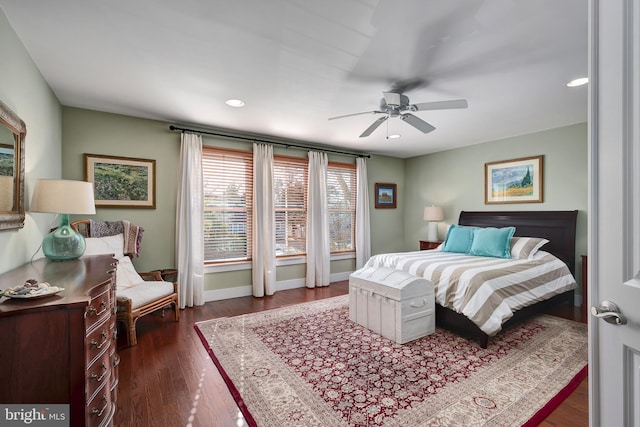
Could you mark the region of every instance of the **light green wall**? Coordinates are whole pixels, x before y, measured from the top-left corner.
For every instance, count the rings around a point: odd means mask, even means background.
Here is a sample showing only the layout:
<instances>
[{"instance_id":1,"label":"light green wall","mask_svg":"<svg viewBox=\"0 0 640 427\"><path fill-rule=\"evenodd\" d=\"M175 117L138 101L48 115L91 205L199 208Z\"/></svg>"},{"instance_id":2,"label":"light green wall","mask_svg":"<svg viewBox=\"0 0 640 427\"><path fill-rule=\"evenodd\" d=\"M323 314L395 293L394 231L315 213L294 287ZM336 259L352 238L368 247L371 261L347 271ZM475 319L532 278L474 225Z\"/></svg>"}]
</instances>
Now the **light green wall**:
<instances>
[{"instance_id":1,"label":"light green wall","mask_svg":"<svg viewBox=\"0 0 640 427\"><path fill-rule=\"evenodd\" d=\"M139 271L146 271L163 268L171 268L175 266L175 220L180 133L168 131L168 125L162 122L68 107L64 107L62 116L63 142L63 175L65 179L84 180L84 153L147 159L154 159L156 163L156 209L104 208L96 208L96 214L87 218L102 220L120 220L125 219L144 228L140 257L132 260Z\"/></svg>"},{"instance_id":2,"label":"light green wall","mask_svg":"<svg viewBox=\"0 0 640 427\"><path fill-rule=\"evenodd\" d=\"M367 162L370 206L371 241L371 255L388 252L397 252L405 250L405 236L404 215L409 194L405 182L405 160L384 156L372 156ZM388 208L376 209L374 195L376 183L389 183L397 185L397 209Z\"/></svg>"},{"instance_id":3,"label":"light green wall","mask_svg":"<svg viewBox=\"0 0 640 427\"><path fill-rule=\"evenodd\" d=\"M61 109L59 103L1 10L0 11L0 47L4 60L0 64L0 99L25 121L27 132L25 143L25 199L27 211L35 182L36 178L61 178ZM50 214L31 214L27 212L23 230L0 231L0 274L28 262L38 248L54 217ZM35 257L42 257L41 253Z\"/></svg>"},{"instance_id":4,"label":"light green wall","mask_svg":"<svg viewBox=\"0 0 640 427\"><path fill-rule=\"evenodd\" d=\"M432 204L443 207L446 217L439 225L439 238L444 239L448 225L456 223L461 210L478 211L501 210L579 210L577 225L576 250L577 254L576 264L577 274L580 275L580 254L587 254L587 199L588 195L587 158L587 123L583 123L505 139L413 158L406 160L405 167L406 192L404 221L405 225L405 250L418 250L419 239L426 239L427 224L422 217L424 207ZM484 205L484 163L532 156L543 155L544 203Z\"/></svg>"}]
</instances>

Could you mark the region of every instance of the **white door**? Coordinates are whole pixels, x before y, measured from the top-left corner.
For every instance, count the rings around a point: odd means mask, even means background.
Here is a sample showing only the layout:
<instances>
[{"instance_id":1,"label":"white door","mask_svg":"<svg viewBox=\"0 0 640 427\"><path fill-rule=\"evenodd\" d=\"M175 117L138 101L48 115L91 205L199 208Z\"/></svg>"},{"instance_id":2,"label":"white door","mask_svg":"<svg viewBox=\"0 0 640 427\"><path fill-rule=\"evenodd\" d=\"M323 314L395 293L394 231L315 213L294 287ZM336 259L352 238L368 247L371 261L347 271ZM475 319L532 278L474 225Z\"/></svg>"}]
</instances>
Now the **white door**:
<instances>
[{"instance_id":1,"label":"white door","mask_svg":"<svg viewBox=\"0 0 640 427\"><path fill-rule=\"evenodd\" d=\"M609 317L610 323L592 315L589 320L590 348L589 378L590 392L590 426L629 426L640 427L640 0L590 0L589 31L590 52L589 67L590 78L589 97L590 172L589 253L589 306L599 306L604 300L616 303L627 324L616 324L614 316Z\"/></svg>"}]
</instances>

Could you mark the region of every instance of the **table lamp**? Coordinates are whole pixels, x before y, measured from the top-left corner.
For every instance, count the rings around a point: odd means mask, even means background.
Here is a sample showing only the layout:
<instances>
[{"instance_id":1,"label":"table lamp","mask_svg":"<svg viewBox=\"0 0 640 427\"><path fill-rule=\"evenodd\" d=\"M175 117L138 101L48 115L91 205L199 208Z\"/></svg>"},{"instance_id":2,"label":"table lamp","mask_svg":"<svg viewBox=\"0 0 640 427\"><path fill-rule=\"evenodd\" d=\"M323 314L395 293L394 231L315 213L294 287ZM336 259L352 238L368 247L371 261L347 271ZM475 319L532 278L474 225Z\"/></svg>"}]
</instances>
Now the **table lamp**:
<instances>
[{"instance_id":1,"label":"table lamp","mask_svg":"<svg viewBox=\"0 0 640 427\"><path fill-rule=\"evenodd\" d=\"M432 205L432 206L424 208L424 220L429 221L428 226L428 230L427 241L433 242L438 241L437 230L437 222L444 219L443 209Z\"/></svg>"},{"instance_id":2,"label":"table lamp","mask_svg":"<svg viewBox=\"0 0 640 427\"><path fill-rule=\"evenodd\" d=\"M84 253L86 245L84 237L70 226L69 214L95 214L95 206L93 188L93 184L89 182L68 180L38 179L36 181L30 208L31 212L55 213L60 215L60 221L59 226L45 237L42 243L42 249L45 256L49 259L55 261L65 261L79 258Z\"/></svg>"}]
</instances>

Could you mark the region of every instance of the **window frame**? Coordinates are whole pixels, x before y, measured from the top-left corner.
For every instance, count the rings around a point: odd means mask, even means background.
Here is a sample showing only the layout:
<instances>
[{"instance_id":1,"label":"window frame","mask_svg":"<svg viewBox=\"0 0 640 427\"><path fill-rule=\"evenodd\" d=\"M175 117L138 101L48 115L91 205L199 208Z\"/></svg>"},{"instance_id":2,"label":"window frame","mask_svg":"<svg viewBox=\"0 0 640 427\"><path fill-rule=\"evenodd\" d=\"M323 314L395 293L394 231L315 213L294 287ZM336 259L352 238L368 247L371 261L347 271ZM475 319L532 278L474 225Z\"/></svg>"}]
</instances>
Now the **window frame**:
<instances>
[{"instance_id":1,"label":"window frame","mask_svg":"<svg viewBox=\"0 0 640 427\"><path fill-rule=\"evenodd\" d=\"M210 265L224 265L250 262L252 258L252 226L253 204L253 151L239 150L219 147L207 145L203 145L203 216L206 217L207 212L222 212L224 215L232 212L243 212L246 217L244 223L246 239L246 257L210 259L205 258L204 262L205 266ZM207 206L207 178L214 180L219 179L220 171L207 176L206 171L206 162L220 162L219 158L223 157L226 155L242 162L244 171L245 203L244 207L235 207L231 209L227 207L218 208L214 206ZM203 237L207 236L204 229L203 230ZM206 254L206 240L205 242L205 256ZM203 228L206 225L203 221Z\"/></svg>"},{"instance_id":2,"label":"window frame","mask_svg":"<svg viewBox=\"0 0 640 427\"><path fill-rule=\"evenodd\" d=\"M306 257L307 253L306 242L306 226L307 218L306 214L308 203L308 160L307 158L274 154L274 216L276 223L276 228L274 232L276 235L276 248L279 243L277 242L278 226L278 221L277 219L279 211L290 212L293 214L302 212L304 215L304 239L296 239L303 242L304 246L304 251L300 253L287 253L276 255L277 259L296 257ZM301 167L304 169L303 176L304 185L302 199L302 206L289 209L280 207L277 207L275 182L276 178L275 167L285 167L283 166ZM292 234L288 234L288 224L285 224L285 228L286 242L295 241L296 237Z\"/></svg>"}]
</instances>

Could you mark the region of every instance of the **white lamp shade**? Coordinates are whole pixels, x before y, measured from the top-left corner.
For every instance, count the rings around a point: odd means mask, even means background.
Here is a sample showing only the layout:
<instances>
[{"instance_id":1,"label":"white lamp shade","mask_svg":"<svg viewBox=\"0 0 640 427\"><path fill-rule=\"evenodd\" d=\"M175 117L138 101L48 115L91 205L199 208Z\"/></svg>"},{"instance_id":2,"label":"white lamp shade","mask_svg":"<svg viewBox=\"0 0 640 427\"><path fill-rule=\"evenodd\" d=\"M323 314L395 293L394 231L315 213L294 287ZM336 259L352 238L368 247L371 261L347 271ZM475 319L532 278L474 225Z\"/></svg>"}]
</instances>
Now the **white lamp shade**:
<instances>
[{"instance_id":1,"label":"white lamp shade","mask_svg":"<svg viewBox=\"0 0 640 427\"><path fill-rule=\"evenodd\" d=\"M92 183L83 181L42 179L38 179L36 182L30 206L30 212L37 212L73 214L95 214L95 207L93 187Z\"/></svg>"},{"instance_id":2,"label":"white lamp shade","mask_svg":"<svg viewBox=\"0 0 640 427\"><path fill-rule=\"evenodd\" d=\"M424 220L427 221L441 221L444 219L443 208L434 206L424 207Z\"/></svg>"}]
</instances>

